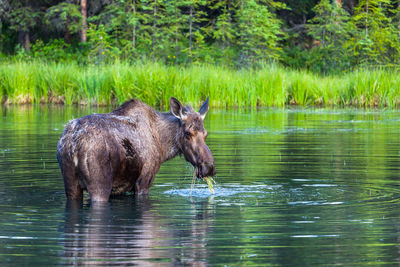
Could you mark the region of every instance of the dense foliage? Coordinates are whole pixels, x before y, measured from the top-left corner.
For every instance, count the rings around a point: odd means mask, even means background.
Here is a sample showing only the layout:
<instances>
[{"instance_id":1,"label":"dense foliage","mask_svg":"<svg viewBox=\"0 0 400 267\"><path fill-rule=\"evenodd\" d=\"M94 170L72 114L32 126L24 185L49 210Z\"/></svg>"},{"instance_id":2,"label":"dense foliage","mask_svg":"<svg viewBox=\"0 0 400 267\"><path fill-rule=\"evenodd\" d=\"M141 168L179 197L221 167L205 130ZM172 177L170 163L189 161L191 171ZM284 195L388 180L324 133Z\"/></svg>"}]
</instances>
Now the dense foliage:
<instances>
[{"instance_id":1,"label":"dense foliage","mask_svg":"<svg viewBox=\"0 0 400 267\"><path fill-rule=\"evenodd\" d=\"M11 54L25 59L32 58L61 61L74 61L82 63L108 63L121 60L131 62L152 60L169 64L181 64L214 63L237 67L252 66L267 62L279 62L284 65L296 68L303 68L324 73L345 71L358 66L394 66L400 62L400 10L398 0L307 0L303 1L287 0L95 0L69 0L65 1L53 0L0 0L1 37L0 46L3 55L7 56Z\"/></svg>"},{"instance_id":2,"label":"dense foliage","mask_svg":"<svg viewBox=\"0 0 400 267\"><path fill-rule=\"evenodd\" d=\"M40 103L91 104L112 104L121 103L133 97L139 98L152 106L164 109L169 107L169 97L174 96L186 103L191 103L196 106L209 95L211 107L240 107L277 106L281 107L291 104L299 105L377 107L400 107L400 70L357 70L341 75L318 75L305 70L292 70L276 65L268 65L264 67L235 70L221 66L200 64L188 67L151 63L118 63L97 65L93 64L83 65L72 63L50 63L33 60L29 62L13 62L0 64L0 98L3 103Z\"/></svg>"}]
</instances>

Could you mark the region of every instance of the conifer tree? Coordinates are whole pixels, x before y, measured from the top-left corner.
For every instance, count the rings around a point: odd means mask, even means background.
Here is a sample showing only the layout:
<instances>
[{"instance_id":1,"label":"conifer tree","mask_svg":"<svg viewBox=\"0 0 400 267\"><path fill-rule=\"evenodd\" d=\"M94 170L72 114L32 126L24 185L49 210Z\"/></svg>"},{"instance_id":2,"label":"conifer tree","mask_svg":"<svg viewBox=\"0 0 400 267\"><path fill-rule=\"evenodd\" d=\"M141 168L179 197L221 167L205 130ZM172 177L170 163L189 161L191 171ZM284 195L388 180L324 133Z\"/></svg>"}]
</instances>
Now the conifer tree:
<instances>
[{"instance_id":1,"label":"conifer tree","mask_svg":"<svg viewBox=\"0 0 400 267\"><path fill-rule=\"evenodd\" d=\"M187 36L188 42L186 49L183 50L187 52L188 63L191 64L193 57L197 57L199 51L204 43L204 30L201 26L201 24L204 20L205 14L201 9L206 4L206 0L187 0L182 2L182 8L187 11L182 14L187 26L184 30Z\"/></svg>"},{"instance_id":2,"label":"conifer tree","mask_svg":"<svg viewBox=\"0 0 400 267\"><path fill-rule=\"evenodd\" d=\"M355 14L352 21L357 25L360 30L358 33L354 42L354 53L357 60L357 64L367 64L376 63L381 64L385 62L385 59L388 55L388 49L391 45L393 33L392 23L391 18L387 15L392 8L390 0L360 0L358 4L355 8Z\"/></svg>"},{"instance_id":3,"label":"conifer tree","mask_svg":"<svg viewBox=\"0 0 400 267\"><path fill-rule=\"evenodd\" d=\"M265 0L241 0L239 6L239 11L237 15L238 25L238 35L240 39L239 43L241 50L240 61L246 63L254 63L257 61L276 60L280 57L279 53L281 49L279 42L283 39L283 34L281 27L282 22L272 13L270 12L269 8L282 7L279 5L274 5L276 2Z\"/></svg>"},{"instance_id":4,"label":"conifer tree","mask_svg":"<svg viewBox=\"0 0 400 267\"><path fill-rule=\"evenodd\" d=\"M155 57L157 42L159 34L158 27L161 10L161 1L163 0L153 0L150 5L152 9L152 32L151 51L151 57L153 62L155 61Z\"/></svg>"},{"instance_id":5,"label":"conifer tree","mask_svg":"<svg viewBox=\"0 0 400 267\"><path fill-rule=\"evenodd\" d=\"M345 45L346 41L349 40L351 26L349 23L349 14L342 8L340 0L334 0L333 3L329 0L322 0L314 7L315 17L308 21L307 27L310 31L308 32L317 42L316 47L312 49L319 51L322 57L322 71L325 73L329 67L331 69L339 67L340 69L341 62L345 60L347 52ZM319 53L314 53L314 57L318 57Z\"/></svg>"},{"instance_id":6,"label":"conifer tree","mask_svg":"<svg viewBox=\"0 0 400 267\"><path fill-rule=\"evenodd\" d=\"M53 6L47 10L45 17L47 23L55 28L64 32L64 40L66 43L70 43L71 35L79 32L82 28L82 16L78 5L65 2L60 3L60 4Z\"/></svg>"},{"instance_id":7,"label":"conifer tree","mask_svg":"<svg viewBox=\"0 0 400 267\"><path fill-rule=\"evenodd\" d=\"M390 56L390 63L395 64L399 64L400 62L400 2L396 0L397 4L397 7L394 5L392 10L389 11L393 14L392 20L392 23L389 25L391 34L390 39L391 40L389 50L388 52Z\"/></svg>"},{"instance_id":8,"label":"conifer tree","mask_svg":"<svg viewBox=\"0 0 400 267\"><path fill-rule=\"evenodd\" d=\"M181 60L180 57L181 51L184 46L185 35L184 34L184 25L186 21L185 15L182 13L182 9L185 7L186 1L184 0L169 0L165 2L165 13L163 21L163 31L165 36L164 40L165 44L166 55L168 60L177 62Z\"/></svg>"},{"instance_id":9,"label":"conifer tree","mask_svg":"<svg viewBox=\"0 0 400 267\"><path fill-rule=\"evenodd\" d=\"M152 15L149 11L152 8L148 6L148 2L135 0L128 1L122 0L116 0L106 6L104 11L97 16L90 17L90 20L99 24L103 24L107 33L113 36L113 39L115 43L115 49L121 49L121 55L130 58L149 53L149 48L151 44L151 33L152 27L150 26Z\"/></svg>"},{"instance_id":10,"label":"conifer tree","mask_svg":"<svg viewBox=\"0 0 400 267\"><path fill-rule=\"evenodd\" d=\"M12 4L12 9L10 13L10 17L9 21L10 25L10 29L16 31L18 34L18 38L21 45L26 51L30 50L31 43L30 36L30 32L37 24L41 17L42 12L31 7L28 2L25 6L21 2L17 1L14 6Z\"/></svg>"},{"instance_id":11,"label":"conifer tree","mask_svg":"<svg viewBox=\"0 0 400 267\"><path fill-rule=\"evenodd\" d=\"M238 6L236 0L212 0L208 2L210 9L219 14L216 18L212 20L212 24L210 29L208 31L208 35L215 40L215 47L219 50L214 56L220 55L224 60L225 63L230 61L229 57L231 57L233 49L235 45L235 39L236 27L234 19L234 13Z\"/></svg>"}]
</instances>

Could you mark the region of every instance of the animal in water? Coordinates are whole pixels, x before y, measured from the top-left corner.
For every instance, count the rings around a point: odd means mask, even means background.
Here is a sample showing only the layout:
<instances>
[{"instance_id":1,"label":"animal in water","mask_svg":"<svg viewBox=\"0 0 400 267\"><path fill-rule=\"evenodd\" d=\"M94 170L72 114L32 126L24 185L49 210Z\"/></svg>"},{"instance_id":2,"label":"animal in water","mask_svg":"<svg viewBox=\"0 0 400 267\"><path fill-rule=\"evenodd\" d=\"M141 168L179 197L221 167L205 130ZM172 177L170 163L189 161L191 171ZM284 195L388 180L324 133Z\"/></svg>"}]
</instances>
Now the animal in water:
<instances>
[{"instance_id":1,"label":"animal in water","mask_svg":"<svg viewBox=\"0 0 400 267\"><path fill-rule=\"evenodd\" d=\"M143 195L147 194L162 163L180 154L195 167L194 175L201 179L215 175L216 171L212 154L205 142L208 134L203 123L209 107L209 97L196 112L190 105L184 106L176 98L170 97L170 112L163 113L156 110L139 100L135 99L126 102L112 112L104 114L93 114L72 120L66 125L57 145L57 157L63 178L67 198L73 200L83 200L83 191L88 191L92 202L108 202L110 195L118 195L127 192L133 192L137 195Z\"/></svg>"}]
</instances>

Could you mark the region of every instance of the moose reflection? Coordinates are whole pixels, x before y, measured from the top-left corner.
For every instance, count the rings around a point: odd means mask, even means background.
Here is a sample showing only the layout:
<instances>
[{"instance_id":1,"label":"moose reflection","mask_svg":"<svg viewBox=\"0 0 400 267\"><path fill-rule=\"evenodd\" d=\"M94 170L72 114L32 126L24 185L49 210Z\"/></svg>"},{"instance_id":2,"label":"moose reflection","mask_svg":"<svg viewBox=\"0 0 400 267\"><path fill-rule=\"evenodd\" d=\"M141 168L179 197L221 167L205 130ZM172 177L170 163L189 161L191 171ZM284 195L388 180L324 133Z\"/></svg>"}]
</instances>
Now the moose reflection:
<instances>
[{"instance_id":1,"label":"moose reflection","mask_svg":"<svg viewBox=\"0 0 400 267\"><path fill-rule=\"evenodd\" d=\"M162 203L144 197L139 201L135 198L122 197L117 199L113 198L109 203L99 203L88 208L77 202L68 201L65 212L66 218L63 228L63 237L61 245L63 249L61 256L62 261L71 265L79 264L80 266L97 265L126 265L155 266L207 266L209 256L207 250L207 235L212 231L214 220L214 204L210 200L197 203L191 205L190 219L191 223L177 229L170 227L171 219L167 214L162 215L166 208Z\"/></svg>"},{"instance_id":2,"label":"moose reflection","mask_svg":"<svg viewBox=\"0 0 400 267\"><path fill-rule=\"evenodd\" d=\"M208 97L197 113L190 105L184 107L177 99L170 97L170 113L159 113L149 106L138 100L130 100L109 114L94 114L73 120L67 124L57 145L57 157L64 181L66 195L71 200L82 200L84 189L89 192L91 200L97 202L105 202L109 200L110 195L117 195L130 191L136 194L147 194L162 163L181 153L195 168L195 175L199 178L215 175L214 159L209 148L205 143L207 132L204 127L203 121L209 108Z\"/></svg>"}]
</instances>

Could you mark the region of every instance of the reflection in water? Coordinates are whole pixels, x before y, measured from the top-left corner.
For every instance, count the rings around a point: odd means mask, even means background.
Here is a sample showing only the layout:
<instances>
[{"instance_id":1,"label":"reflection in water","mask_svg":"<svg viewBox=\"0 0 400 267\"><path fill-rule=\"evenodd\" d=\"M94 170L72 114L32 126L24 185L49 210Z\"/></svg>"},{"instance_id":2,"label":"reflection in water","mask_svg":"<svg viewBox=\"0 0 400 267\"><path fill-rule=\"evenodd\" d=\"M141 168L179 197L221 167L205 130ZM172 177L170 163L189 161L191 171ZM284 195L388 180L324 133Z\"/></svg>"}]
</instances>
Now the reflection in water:
<instances>
[{"instance_id":1,"label":"reflection in water","mask_svg":"<svg viewBox=\"0 0 400 267\"><path fill-rule=\"evenodd\" d=\"M188 222L177 229L168 225L166 218L153 209L161 204L148 198L123 197L118 199L112 199L110 203L103 204L85 205L81 203L72 201L66 203L65 213L66 217L64 227L63 244L64 248L61 255L65 264L76 265L118 265L135 264L149 266L158 266L163 265L174 266L182 264L193 266L207 266L207 235L211 230L213 219L213 208L212 199L198 203L194 202L190 205L192 210L192 217L186 218Z\"/></svg>"}]
</instances>

